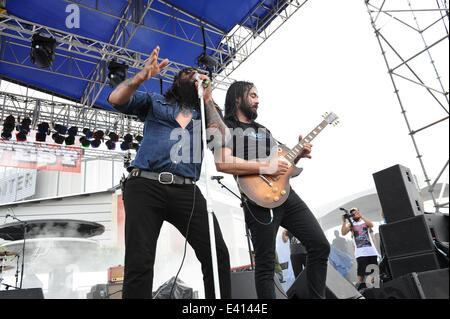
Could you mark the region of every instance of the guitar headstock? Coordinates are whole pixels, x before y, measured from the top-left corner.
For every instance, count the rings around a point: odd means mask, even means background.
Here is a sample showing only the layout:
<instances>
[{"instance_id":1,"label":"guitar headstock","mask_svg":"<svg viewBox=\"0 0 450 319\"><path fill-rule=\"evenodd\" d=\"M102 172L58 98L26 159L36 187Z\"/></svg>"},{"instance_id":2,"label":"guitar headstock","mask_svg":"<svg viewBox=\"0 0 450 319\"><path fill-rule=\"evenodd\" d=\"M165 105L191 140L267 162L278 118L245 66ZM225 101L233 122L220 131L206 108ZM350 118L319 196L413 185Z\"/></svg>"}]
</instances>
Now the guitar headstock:
<instances>
[{"instance_id":1,"label":"guitar headstock","mask_svg":"<svg viewBox=\"0 0 450 319\"><path fill-rule=\"evenodd\" d=\"M326 112L323 116L325 121L329 124L333 124L331 125L336 126L338 123L339 125L338 117L335 113L331 112L331 113Z\"/></svg>"}]
</instances>

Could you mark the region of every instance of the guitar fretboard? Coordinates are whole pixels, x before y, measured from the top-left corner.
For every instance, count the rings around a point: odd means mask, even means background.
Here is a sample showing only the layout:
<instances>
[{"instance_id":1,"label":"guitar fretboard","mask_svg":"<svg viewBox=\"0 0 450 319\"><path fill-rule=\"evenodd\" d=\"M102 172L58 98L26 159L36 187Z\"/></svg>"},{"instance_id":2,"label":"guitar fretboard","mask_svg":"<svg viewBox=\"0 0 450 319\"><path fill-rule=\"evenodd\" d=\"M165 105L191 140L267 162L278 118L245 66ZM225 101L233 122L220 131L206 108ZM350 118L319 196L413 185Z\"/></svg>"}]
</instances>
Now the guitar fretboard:
<instances>
[{"instance_id":1,"label":"guitar fretboard","mask_svg":"<svg viewBox=\"0 0 450 319\"><path fill-rule=\"evenodd\" d=\"M320 124L313 129L307 136L303 137L303 139L288 152L285 156L289 161L294 162L301 152L302 152L304 143L308 143L312 141L328 124L327 120L323 120Z\"/></svg>"}]
</instances>

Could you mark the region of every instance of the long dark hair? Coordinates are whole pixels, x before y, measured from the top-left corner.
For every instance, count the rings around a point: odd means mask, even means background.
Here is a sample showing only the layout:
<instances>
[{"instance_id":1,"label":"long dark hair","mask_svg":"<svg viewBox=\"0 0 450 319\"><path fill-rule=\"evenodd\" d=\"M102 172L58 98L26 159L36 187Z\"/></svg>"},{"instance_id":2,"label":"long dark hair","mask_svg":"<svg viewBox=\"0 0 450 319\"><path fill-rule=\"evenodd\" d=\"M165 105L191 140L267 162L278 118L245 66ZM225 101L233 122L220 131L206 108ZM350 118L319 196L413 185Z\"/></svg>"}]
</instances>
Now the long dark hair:
<instances>
[{"instance_id":1,"label":"long dark hair","mask_svg":"<svg viewBox=\"0 0 450 319\"><path fill-rule=\"evenodd\" d=\"M181 76L183 74L189 73L191 70L195 70L195 68L191 67L187 67L178 72L178 73L174 78L173 82L170 88L164 93L164 97L172 104L178 103L181 104L182 102L182 98L180 94Z\"/></svg>"},{"instance_id":2,"label":"long dark hair","mask_svg":"<svg viewBox=\"0 0 450 319\"><path fill-rule=\"evenodd\" d=\"M251 88L255 87L253 83L245 81L236 81L228 88L225 101L225 114L224 119L227 120L238 121L237 115L237 111L238 107L235 101L239 98L241 99L241 103L244 103L246 96Z\"/></svg>"}]
</instances>

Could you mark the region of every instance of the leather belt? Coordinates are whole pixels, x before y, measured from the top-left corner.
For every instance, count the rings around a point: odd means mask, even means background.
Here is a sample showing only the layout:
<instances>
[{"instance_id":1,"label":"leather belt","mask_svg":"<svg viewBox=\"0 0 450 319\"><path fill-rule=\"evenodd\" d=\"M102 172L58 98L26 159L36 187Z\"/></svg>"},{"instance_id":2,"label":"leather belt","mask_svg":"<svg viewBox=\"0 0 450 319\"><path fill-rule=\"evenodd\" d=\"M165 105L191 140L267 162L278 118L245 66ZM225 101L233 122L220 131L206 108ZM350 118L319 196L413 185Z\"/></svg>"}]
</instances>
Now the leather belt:
<instances>
[{"instance_id":1,"label":"leather belt","mask_svg":"<svg viewBox=\"0 0 450 319\"><path fill-rule=\"evenodd\" d=\"M157 180L159 183L164 184L195 184L195 181L192 179L177 175L169 172L164 172L158 173L134 168L130 173L128 177L128 178L137 177L141 177L153 180Z\"/></svg>"}]
</instances>

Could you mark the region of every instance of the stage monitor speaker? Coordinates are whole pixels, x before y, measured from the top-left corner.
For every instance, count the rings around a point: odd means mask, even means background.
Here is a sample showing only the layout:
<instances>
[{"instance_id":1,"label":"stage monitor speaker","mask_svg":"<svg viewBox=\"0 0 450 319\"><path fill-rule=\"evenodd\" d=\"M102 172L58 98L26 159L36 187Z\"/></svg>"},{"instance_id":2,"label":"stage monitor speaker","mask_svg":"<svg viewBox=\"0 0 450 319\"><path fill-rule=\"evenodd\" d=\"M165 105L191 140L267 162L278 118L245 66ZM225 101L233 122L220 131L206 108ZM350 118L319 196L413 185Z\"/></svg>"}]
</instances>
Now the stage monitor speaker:
<instances>
[{"instance_id":1,"label":"stage monitor speaker","mask_svg":"<svg viewBox=\"0 0 450 319\"><path fill-rule=\"evenodd\" d=\"M390 274L392 278L396 278L403 275L413 272L421 272L439 269L440 265L435 252L429 252L422 254L417 254L413 255L394 258L387 258L388 265Z\"/></svg>"},{"instance_id":2,"label":"stage monitor speaker","mask_svg":"<svg viewBox=\"0 0 450 319\"><path fill-rule=\"evenodd\" d=\"M368 299L449 299L449 271L448 268L442 269L423 272L413 272L382 284L380 288L373 288L364 290L363 295Z\"/></svg>"},{"instance_id":3,"label":"stage monitor speaker","mask_svg":"<svg viewBox=\"0 0 450 319\"><path fill-rule=\"evenodd\" d=\"M393 222L418 215L423 214L423 207L420 195L413 178L411 171L407 168L401 165L396 165L375 173L374 172L373 176L383 213L387 223Z\"/></svg>"},{"instance_id":4,"label":"stage monitor speaker","mask_svg":"<svg viewBox=\"0 0 450 319\"><path fill-rule=\"evenodd\" d=\"M232 295L232 299L257 299L257 296L255 284L254 271L243 271L241 272L231 272L231 281ZM277 276L274 274L275 291L276 299L287 299L287 296Z\"/></svg>"},{"instance_id":5,"label":"stage monitor speaker","mask_svg":"<svg viewBox=\"0 0 450 319\"><path fill-rule=\"evenodd\" d=\"M361 295L358 291L353 284L346 279L332 266L329 263L327 268L326 289L326 299L357 299L361 297ZM306 272L307 271L303 270L288 290L287 292L288 298L293 299L310 299L308 292L307 285Z\"/></svg>"},{"instance_id":6,"label":"stage monitor speaker","mask_svg":"<svg viewBox=\"0 0 450 319\"><path fill-rule=\"evenodd\" d=\"M434 246L430 231L425 219L425 215L421 215L379 226L379 231L384 253L388 258L392 258L416 254L420 254L434 251Z\"/></svg>"},{"instance_id":7,"label":"stage monitor speaker","mask_svg":"<svg viewBox=\"0 0 450 319\"><path fill-rule=\"evenodd\" d=\"M29 289L20 289L10 290L0 291L0 299L44 299L42 288L31 288Z\"/></svg>"}]
</instances>

